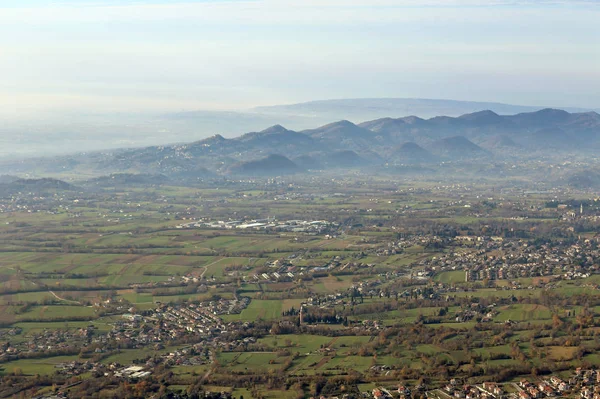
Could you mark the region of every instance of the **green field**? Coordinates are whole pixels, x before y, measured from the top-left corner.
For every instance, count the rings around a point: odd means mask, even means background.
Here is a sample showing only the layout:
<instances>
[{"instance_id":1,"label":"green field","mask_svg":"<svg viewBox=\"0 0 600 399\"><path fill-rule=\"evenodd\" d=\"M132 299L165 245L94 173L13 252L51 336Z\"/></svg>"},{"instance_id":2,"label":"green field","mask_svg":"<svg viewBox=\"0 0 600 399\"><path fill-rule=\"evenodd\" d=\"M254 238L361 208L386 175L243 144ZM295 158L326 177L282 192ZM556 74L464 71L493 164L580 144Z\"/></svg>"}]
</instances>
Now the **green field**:
<instances>
[{"instance_id":1,"label":"green field","mask_svg":"<svg viewBox=\"0 0 600 399\"><path fill-rule=\"evenodd\" d=\"M260 319L265 320L270 320L275 319L281 316L283 304L281 300L259 300L253 299L247 308L242 311L240 315L225 315L222 319L229 321L255 321Z\"/></svg>"},{"instance_id":2,"label":"green field","mask_svg":"<svg viewBox=\"0 0 600 399\"><path fill-rule=\"evenodd\" d=\"M0 359L0 397L8 383L25 385L37 374L51 375L58 388L77 381L77 377L55 374L57 364L72 360L98 362L98 367L117 363L123 366L156 362L147 383L112 380L105 395L126 398L125 390L155 389L144 397L154 397L159 388L183 392L195 385L209 391L226 391L245 398L341 397L348 392L358 395L379 385L393 390L401 383L414 388L418 381L433 390L443 387L454 376L466 385L494 379L504 382L559 373L568 378L571 367L600 367L598 276L598 202L588 199L595 194L571 189L527 196L524 189L533 183L515 175L516 186L501 186L495 177L482 174L477 184L428 178L425 172L390 172L384 178L358 174L349 179L315 174L298 181L288 176L265 181L200 179L187 186L172 184L104 189L75 191L55 196L11 198L0 203L0 348L7 353ZM261 229L182 227L186 223L243 220L327 220L336 222L321 232L280 227ZM590 213L573 219L544 206L551 196L574 205L574 198L587 198ZM503 268L509 278L466 281L465 269ZM470 166L449 162L447 166L468 174L478 174ZM85 373L83 387L105 377ZM456 236L478 236L482 239L462 243ZM311 320L301 320L296 312L302 307ZM24 398L38 394L25 387ZM595 273L586 278L569 272ZM40 394L54 389L47 382ZM30 208L19 208L26 198ZM418 397L432 394L418 391Z\"/></svg>"},{"instance_id":3,"label":"green field","mask_svg":"<svg viewBox=\"0 0 600 399\"><path fill-rule=\"evenodd\" d=\"M443 272L439 274L435 277L435 280L438 281L445 283L458 283L465 282L465 272L463 271L446 271L448 272Z\"/></svg>"}]
</instances>

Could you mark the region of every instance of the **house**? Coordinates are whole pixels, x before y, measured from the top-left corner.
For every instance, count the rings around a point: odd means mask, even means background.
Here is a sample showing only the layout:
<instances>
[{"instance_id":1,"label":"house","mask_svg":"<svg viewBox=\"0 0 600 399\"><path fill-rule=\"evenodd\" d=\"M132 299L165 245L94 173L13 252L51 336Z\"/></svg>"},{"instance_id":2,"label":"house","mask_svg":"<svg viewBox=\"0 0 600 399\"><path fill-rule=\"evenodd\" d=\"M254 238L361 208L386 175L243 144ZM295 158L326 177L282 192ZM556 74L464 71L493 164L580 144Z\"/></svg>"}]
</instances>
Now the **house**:
<instances>
[{"instance_id":1,"label":"house","mask_svg":"<svg viewBox=\"0 0 600 399\"><path fill-rule=\"evenodd\" d=\"M540 390L548 397L550 397L555 396L555 392L553 388L550 386L546 384L545 384L543 388Z\"/></svg>"},{"instance_id":2,"label":"house","mask_svg":"<svg viewBox=\"0 0 600 399\"><path fill-rule=\"evenodd\" d=\"M524 391L520 391L518 395L519 399L531 399L529 395Z\"/></svg>"},{"instance_id":3,"label":"house","mask_svg":"<svg viewBox=\"0 0 600 399\"><path fill-rule=\"evenodd\" d=\"M478 391L476 392L470 391L466 393L465 398L466 399L475 399L479 398L479 393Z\"/></svg>"},{"instance_id":4,"label":"house","mask_svg":"<svg viewBox=\"0 0 600 399\"><path fill-rule=\"evenodd\" d=\"M497 383L493 382L485 382L481 385L483 385L483 389L493 394L494 395L498 396L503 394L503 390L499 387Z\"/></svg>"},{"instance_id":5,"label":"house","mask_svg":"<svg viewBox=\"0 0 600 399\"><path fill-rule=\"evenodd\" d=\"M563 382L559 377L555 376L551 376L550 378L550 382L556 387L563 383Z\"/></svg>"},{"instance_id":6,"label":"house","mask_svg":"<svg viewBox=\"0 0 600 399\"><path fill-rule=\"evenodd\" d=\"M558 386L558 390L561 392L563 392L569 389L569 387L565 382L561 382Z\"/></svg>"},{"instance_id":7,"label":"house","mask_svg":"<svg viewBox=\"0 0 600 399\"><path fill-rule=\"evenodd\" d=\"M538 384L538 388L540 391L542 393L548 397L553 396L554 396L555 393L551 386L547 384L548 383L542 381Z\"/></svg>"},{"instance_id":8,"label":"house","mask_svg":"<svg viewBox=\"0 0 600 399\"><path fill-rule=\"evenodd\" d=\"M482 385L484 389L491 392L497 385L495 382L484 382Z\"/></svg>"},{"instance_id":9,"label":"house","mask_svg":"<svg viewBox=\"0 0 600 399\"><path fill-rule=\"evenodd\" d=\"M542 394L538 389L533 386L528 387L528 391L531 397L535 399L539 398L543 395Z\"/></svg>"}]
</instances>

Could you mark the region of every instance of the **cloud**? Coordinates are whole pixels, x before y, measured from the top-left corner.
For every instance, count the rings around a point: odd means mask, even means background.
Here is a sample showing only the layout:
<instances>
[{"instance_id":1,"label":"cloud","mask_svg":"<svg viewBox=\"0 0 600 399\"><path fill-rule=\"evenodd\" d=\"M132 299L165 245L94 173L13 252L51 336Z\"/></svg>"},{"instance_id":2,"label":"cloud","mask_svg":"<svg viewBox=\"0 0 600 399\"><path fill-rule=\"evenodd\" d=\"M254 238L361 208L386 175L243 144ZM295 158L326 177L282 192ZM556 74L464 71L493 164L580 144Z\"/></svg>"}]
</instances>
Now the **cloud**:
<instances>
[{"instance_id":1,"label":"cloud","mask_svg":"<svg viewBox=\"0 0 600 399\"><path fill-rule=\"evenodd\" d=\"M477 0L257 0L183 2L149 1L64 1L59 4L43 1L25 0L24 5L0 8L0 102L60 106L82 106L146 108L175 107L229 107L335 97L391 96L406 95L450 98L469 90L478 94L475 84L488 90L487 100L511 88L510 81L513 77L532 82L531 89L544 93L554 87L547 82L575 82L577 90L564 94L572 97L598 91L599 55L597 24L600 8L588 2ZM575 81L576 75L591 82L584 86ZM505 79L501 85L494 85L498 76ZM523 102L504 96L504 102Z\"/></svg>"},{"instance_id":2,"label":"cloud","mask_svg":"<svg viewBox=\"0 0 600 399\"><path fill-rule=\"evenodd\" d=\"M549 1L470 0L300 0L221 0L223 1L177 2L165 2L123 1L115 3L97 2L68 2L0 8L0 21L7 23L26 23L30 24L49 23L93 23L183 20L192 20L202 23L284 24L292 22L305 24L336 23L403 21L415 16L414 10L430 8L440 9L455 8L524 7L563 6L567 5L571 8L595 3L586 1ZM390 12L390 9L405 10L402 12Z\"/></svg>"}]
</instances>

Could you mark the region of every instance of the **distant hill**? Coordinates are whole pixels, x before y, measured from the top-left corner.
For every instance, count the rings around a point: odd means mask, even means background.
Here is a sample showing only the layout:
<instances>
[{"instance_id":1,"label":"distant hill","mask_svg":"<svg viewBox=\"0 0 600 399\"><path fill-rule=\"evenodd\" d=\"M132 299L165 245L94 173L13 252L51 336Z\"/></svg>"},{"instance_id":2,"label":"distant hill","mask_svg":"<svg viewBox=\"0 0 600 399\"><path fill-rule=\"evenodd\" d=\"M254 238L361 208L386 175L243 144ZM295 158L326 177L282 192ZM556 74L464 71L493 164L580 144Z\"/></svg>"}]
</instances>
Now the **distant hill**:
<instances>
[{"instance_id":1,"label":"distant hill","mask_svg":"<svg viewBox=\"0 0 600 399\"><path fill-rule=\"evenodd\" d=\"M215 178L218 175L214 172L205 167L198 165L194 166L196 167L192 167L186 170L183 170L169 175L168 178L176 180L188 180L190 179L195 180L199 180Z\"/></svg>"},{"instance_id":2,"label":"distant hill","mask_svg":"<svg viewBox=\"0 0 600 399\"><path fill-rule=\"evenodd\" d=\"M581 113L575 113L571 114L569 118L565 121L562 124L568 128L574 127L581 130L590 129L594 129L600 126L600 115L596 112L585 112Z\"/></svg>"},{"instance_id":3,"label":"distant hill","mask_svg":"<svg viewBox=\"0 0 600 399\"><path fill-rule=\"evenodd\" d=\"M491 151L512 151L524 148L512 139L506 135L497 135L495 136L483 137L476 143L481 147Z\"/></svg>"},{"instance_id":4,"label":"distant hill","mask_svg":"<svg viewBox=\"0 0 600 399\"><path fill-rule=\"evenodd\" d=\"M198 147L202 147L208 149L213 149L222 147L228 145L229 140L225 138L221 134L217 134L208 138L192 143L191 146Z\"/></svg>"},{"instance_id":5,"label":"distant hill","mask_svg":"<svg viewBox=\"0 0 600 399\"><path fill-rule=\"evenodd\" d=\"M432 126L429 121L415 116L408 116L410 117L395 118L385 118L364 122L359 125L361 127L373 131L380 139L392 141L396 143L418 140L418 136L424 134L422 133L428 134Z\"/></svg>"},{"instance_id":6,"label":"distant hill","mask_svg":"<svg viewBox=\"0 0 600 399\"><path fill-rule=\"evenodd\" d=\"M477 112L463 115L455 119L459 122L469 127L482 128L488 128L492 127L498 129L512 130L517 127L513 121L490 110L486 110Z\"/></svg>"},{"instance_id":7,"label":"distant hill","mask_svg":"<svg viewBox=\"0 0 600 399\"><path fill-rule=\"evenodd\" d=\"M369 142L373 140L374 135L372 131L369 130L356 125L346 120L340 121L325 125L315 129L306 130L301 132L321 142L330 146L342 146L351 149L355 149L364 148Z\"/></svg>"},{"instance_id":8,"label":"distant hill","mask_svg":"<svg viewBox=\"0 0 600 399\"><path fill-rule=\"evenodd\" d=\"M454 136L441 139L433 143L430 147L430 149L433 153L453 159L464 159L484 156L489 154L489 153L463 136Z\"/></svg>"},{"instance_id":9,"label":"distant hill","mask_svg":"<svg viewBox=\"0 0 600 399\"><path fill-rule=\"evenodd\" d=\"M507 119L522 127L534 127L538 128L566 124L571 118L571 114L564 110L547 108L535 112L525 113L521 113L516 115L508 116Z\"/></svg>"},{"instance_id":10,"label":"distant hill","mask_svg":"<svg viewBox=\"0 0 600 399\"><path fill-rule=\"evenodd\" d=\"M389 134L401 131L407 131L411 129L422 127L426 124L426 120L413 116L398 118L397 119L391 118L384 118L361 123L359 126L370 130L377 133Z\"/></svg>"},{"instance_id":11,"label":"distant hill","mask_svg":"<svg viewBox=\"0 0 600 399\"><path fill-rule=\"evenodd\" d=\"M562 128L555 126L551 126L540 129L534 132L529 138L533 145L536 145L543 148L558 148L571 147L573 143L571 138Z\"/></svg>"},{"instance_id":12,"label":"distant hill","mask_svg":"<svg viewBox=\"0 0 600 399\"><path fill-rule=\"evenodd\" d=\"M285 156L273 154L261 159L257 160L240 162L231 166L228 170L228 174L236 175L255 176L276 176L297 173L301 171L301 168Z\"/></svg>"},{"instance_id":13,"label":"distant hill","mask_svg":"<svg viewBox=\"0 0 600 399\"><path fill-rule=\"evenodd\" d=\"M365 159L360 156L355 152L351 150L346 150L342 151L338 151L328 154L324 155L321 162L327 166L331 168L353 168L367 165L369 162Z\"/></svg>"},{"instance_id":14,"label":"distant hill","mask_svg":"<svg viewBox=\"0 0 600 399\"><path fill-rule=\"evenodd\" d=\"M396 117L404 115L417 115L422 118L429 118L440 115L453 116L458 116L484 110L490 110L498 114L504 115L531 112L546 108L545 106L529 106L515 105L491 102L483 102L437 99L403 98L360 98L358 99L339 99L312 101L294 104L267 106L253 108L254 112L264 115L279 115L283 117L287 115L305 116L317 118L326 117L331 120L336 119L347 119L357 122L362 120L386 117ZM590 111L590 109L578 108L564 108L568 112L581 112Z\"/></svg>"},{"instance_id":15,"label":"distant hill","mask_svg":"<svg viewBox=\"0 0 600 399\"><path fill-rule=\"evenodd\" d=\"M292 159L293 162L301 168L307 170L316 170L323 169L324 165L317 157L306 154L298 156Z\"/></svg>"},{"instance_id":16,"label":"distant hill","mask_svg":"<svg viewBox=\"0 0 600 399\"><path fill-rule=\"evenodd\" d=\"M301 132L315 138L326 139L367 139L372 136L372 132L367 129L362 128L346 120L343 120L336 122L319 127L320 128L306 130Z\"/></svg>"},{"instance_id":17,"label":"distant hill","mask_svg":"<svg viewBox=\"0 0 600 399\"><path fill-rule=\"evenodd\" d=\"M106 176L103 176L86 181L84 186L113 187L123 187L137 186L158 185L168 183L169 179L167 176L159 174L143 174L121 173L117 173Z\"/></svg>"},{"instance_id":18,"label":"distant hill","mask_svg":"<svg viewBox=\"0 0 600 399\"><path fill-rule=\"evenodd\" d=\"M592 170L585 170L573 174L566 177L566 181L569 186L579 189L600 189L600 172Z\"/></svg>"},{"instance_id":19,"label":"distant hill","mask_svg":"<svg viewBox=\"0 0 600 399\"><path fill-rule=\"evenodd\" d=\"M7 195L14 195L20 193L33 193L41 195L45 195L63 191L73 191L77 189L76 187L61 180L50 178L43 178L39 179L19 179L4 183L0 183L0 195L6 196Z\"/></svg>"},{"instance_id":20,"label":"distant hill","mask_svg":"<svg viewBox=\"0 0 600 399\"><path fill-rule=\"evenodd\" d=\"M392 152L390 156L391 159L400 163L410 164L419 163L426 163L430 162L435 161L435 156L425 149L417 144L413 142L406 142L395 148Z\"/></svg>"},{"instance_id":21,"label":"distant hill","mask_svg":"<svg viewBox=\"0 0 600 399\"><path fill-rule=\"evenodd\" d=\"M280 151L284 150L289 153L298 153L306 151L310 151L316 149L316 143L314 139L308 135L289 130L280 125L275 125L262 131L249 133L243 135L237 138L233 139L246 147L246 149L254 149L263 152L267 152Z\"/></svg>"},{"instance_id":22,"label":"distant hill","mask_svg":"<svg viewBox=\"0 0 600 399\"><path fill-rule=\"evenodd\" d=\"M6 183L10 183L20 179L18 178L20 177L10 175L0 175L0 184Z\"/></svg>"},{"instance_id":23,"label":"distant hill","mask_svg":"<svg viewBox=\"0 0 600 399\"><path fill-rule=\"evenodd\" d=\"M258 140L259 143L263 142L267 139L280 138L290 136L290 135L295 137L296 133L292 131L287 129L280 125L274 125L270 127L259 132L255 132L247 133L235 139L241 142L246 142L246 143Z\"/></svg>"}]
</instances>

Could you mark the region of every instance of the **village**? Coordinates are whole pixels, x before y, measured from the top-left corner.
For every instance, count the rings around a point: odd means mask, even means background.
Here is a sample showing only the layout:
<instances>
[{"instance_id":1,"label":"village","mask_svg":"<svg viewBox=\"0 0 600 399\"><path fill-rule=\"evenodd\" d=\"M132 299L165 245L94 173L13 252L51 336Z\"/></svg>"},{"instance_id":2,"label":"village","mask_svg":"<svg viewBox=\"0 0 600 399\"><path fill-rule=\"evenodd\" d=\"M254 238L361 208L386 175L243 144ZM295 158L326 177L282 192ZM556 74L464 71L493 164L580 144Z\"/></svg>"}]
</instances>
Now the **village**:
<instances>
[{"instance_id":1,"label":"village","mask_svg":"<svg viewBox=\"0 0 600 399\"><path fill-rule=\"evenodd\" d=\"M425 269L438 273L444 271L465 270L465 281L492 280L509 280L524 277L555 277L559 279L585 278L598 271L598 261L600 257L599 238L577 240L572 243L542 243L538 245L532 244L523 239L509 240L503 240L487 237L462 237L455 238L462 243L468 243L463 251L453 251L447 254L433 257L429 260L420 263Z\"/></svg>"},{"instance_id":2,"label":"village","mask_svg":"<svg viewBox=\"0 0 600 399\"><path fill-rule=\"evenodd\" d=\"M235 312L239 312L245 308L249 302L247 297L240 300L222 300L196 304L192 303L177 305L160 304L154 310L137 313L124 313L114 322L110 331L102 334L92 323L87 327L76 329L60 329L46 330L26 336L20 343L3 342L0 348L0 361L6 361L42 354L78 353L83 350L95 354L109 353L116 350L128 348L141 348L151 345L156 349L173 342L184 341L186 336L202 337L201 342L195 341L204 347L216 346L220 336L227 331L227 327L217 315ZM17 328L9 331L14 337L23 333ZM177 355L181 359L186 358L187 352ZM76 374L77 368L71 368L70 373Z\"/></svg>"},{"instance_id":3,"label":"village","mask_svg":"<svg viewBox=\"0 0 600 399\"><path fill-rule=\"evenodd\" d=\"M600 370L576 368L567 380L554 375L537 378L523 378L516 382L499 383L495 382L485 382L478 384L465 384L454 378L441 388L426 391L425 386L418 386L411 389L404 385L400 385L396 388L387 388L380 386L362 394L364 398L384 399L401 398L411 398L414 392L425 391L426 398L437 399L535 399L559 397L590 399L600 399Z\"/></svg>"}]
</instances>

